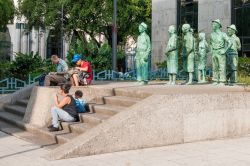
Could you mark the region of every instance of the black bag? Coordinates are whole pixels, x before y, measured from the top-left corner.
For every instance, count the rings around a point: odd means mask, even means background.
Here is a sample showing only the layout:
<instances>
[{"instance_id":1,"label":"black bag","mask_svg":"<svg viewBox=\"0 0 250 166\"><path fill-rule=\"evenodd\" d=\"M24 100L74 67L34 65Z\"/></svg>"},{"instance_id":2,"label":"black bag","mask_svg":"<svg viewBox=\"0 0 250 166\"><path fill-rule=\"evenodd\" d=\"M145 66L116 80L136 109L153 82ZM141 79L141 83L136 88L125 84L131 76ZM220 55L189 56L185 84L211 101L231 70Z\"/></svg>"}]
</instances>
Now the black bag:
<instances>
[{"instance_id":1,"label":"black bag","mask_svg":"<svg viewBox=\"0 0 250 166\"><path fill-rule=\"evenodd\" d=\"M45 82L45 78L47 74L42 74L39 78L38 82L39 80L39 86L44 86Z\"/></svg>"}]
</instances>

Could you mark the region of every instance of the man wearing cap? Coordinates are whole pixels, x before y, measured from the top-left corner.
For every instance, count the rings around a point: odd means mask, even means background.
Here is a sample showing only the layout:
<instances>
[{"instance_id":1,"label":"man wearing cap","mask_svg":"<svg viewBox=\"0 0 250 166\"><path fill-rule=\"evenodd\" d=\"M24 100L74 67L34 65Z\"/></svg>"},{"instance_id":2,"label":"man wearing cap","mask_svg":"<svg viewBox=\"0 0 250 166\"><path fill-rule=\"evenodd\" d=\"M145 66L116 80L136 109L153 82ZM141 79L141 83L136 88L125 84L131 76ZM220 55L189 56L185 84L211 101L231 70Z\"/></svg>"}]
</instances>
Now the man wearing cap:
<instances>
[{"instance_id":1,"label":"man wearing cap","mask_svg":"<svg viewBox=\"0 0 250 166\"><path fill-rule=\"evenodd\" d=\"M139 30L140 34L137 40L137 46L135 59L136 61L137 79L137 83L138 81L139 85L144 85L148 84L148 68L149 66L148 62L151 50L151 46L150 37L146 34L147 26L145 23L141 23L139 26Z\"/></svg>"},{"instance_id":2,"label":"man wearing cap","mask_svg":"<svg viewBox=\"0 0 250 166\"><path fill-rule=\"evenodd\" d=\"M67 82L68 76L67 71L68 73L68 66L66 62L60 58L59 59L58 55L52 55L51 58L52 63L56 65L56 72L51 72L45 77L44 86L59 85L59 84Z\"/></svg>"},{"instance_id":3,"label":"man wearing cap","mask_svg":"<svg viewBox=\"0 0 250 166\"><path fill-rule=\"evenodd\" d=\"M213 73L213 77L214 85L225 85L226 79L226 52L231 48L232 44L229 38L225 33L221 31L222 26L220 21L221 20L217 19L213 21L212 20L212 24L213 32L211 33L210 42L212 54Z\"/></svg>"},{"instance_id":4,"label":"man wearing cap","mask_svg":"<svg viewBox=\"0 0 250 166\"><path fill-rule=\"evenodd\" d=\"M238 51L242 50L241 49L241 44L240 39L236 36L237 30L235 25L233 23L231 26L227 27L227 33L232 44L232 46L227 52L227 79L228 85L229 85L233 86L237 81L237 77L238 59Z\"/></svg>"},{"instance_id":5,"label":"man wearing cap","mask_svg":"<svg viewBox=\"0 0 250 166\"><path fill-rule=\"evenodd\" d=\"M185 84L189 85L193 84L194 70L194 43L194 39L193 35L191 31L191 28L189 24L184 24L182 27L182 31L184 35L183 42L183 56L185 56L186 54L187 60L187 66L188 78L188 82Z\"/></svg>"},{"instance_id":6,"label":"man wearing cap","mask_svg":"<svg viewBox=\"0 0 250 166\"><path fill-rule=\"evenodd\" d=\"M73 56L72 63L76 63L76 66L73 73L71 73L71 81L73 86L86 85L90 85L92 82L93 77L92 74L92 70L91 66L89 62L83 60L81 56L82 55L76 54Z\"/></svg>"}]
</instances>

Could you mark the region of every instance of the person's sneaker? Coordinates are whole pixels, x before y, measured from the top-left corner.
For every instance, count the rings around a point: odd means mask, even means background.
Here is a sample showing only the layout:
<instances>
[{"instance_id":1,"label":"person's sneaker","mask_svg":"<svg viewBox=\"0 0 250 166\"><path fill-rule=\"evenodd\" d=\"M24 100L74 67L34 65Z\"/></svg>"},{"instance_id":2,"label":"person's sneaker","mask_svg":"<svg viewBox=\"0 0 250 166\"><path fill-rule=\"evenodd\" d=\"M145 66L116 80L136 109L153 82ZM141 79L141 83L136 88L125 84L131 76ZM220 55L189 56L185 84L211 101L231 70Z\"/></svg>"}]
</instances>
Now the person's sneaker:
<instances>
[{"instance_id":1,"label":"person's sneaker","mask_svg":"<svg viewBox=\"0 0 250 166\"><path fill-rule=\"evenodd\" d=\"M59 126L58 128L54 127L52 127L48 130L51 132L59 131Z\"/></svg>"}]
</instances>

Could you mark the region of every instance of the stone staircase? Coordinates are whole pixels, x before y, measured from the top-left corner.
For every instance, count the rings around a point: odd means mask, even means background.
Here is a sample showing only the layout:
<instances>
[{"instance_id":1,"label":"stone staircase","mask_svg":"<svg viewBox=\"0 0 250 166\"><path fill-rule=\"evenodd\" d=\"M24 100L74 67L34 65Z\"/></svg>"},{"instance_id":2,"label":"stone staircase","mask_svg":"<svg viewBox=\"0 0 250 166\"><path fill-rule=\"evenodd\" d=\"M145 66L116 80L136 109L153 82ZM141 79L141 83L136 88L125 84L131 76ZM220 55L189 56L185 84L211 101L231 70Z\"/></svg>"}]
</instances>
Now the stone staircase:
<instances>
[{"instance_id":1,"label":"stone staircase","mask_svg":"<svg viewBox=\"0 0 250 166\"><path fill-rule=\"evenodd\" d=\"M90 113L79 114L80 120L79 122L62 122L61 125L62 130L55 132L49 132L47 128L40 128L33 126L28 126L22 122L24 116L29 99L27 98L19 100L12 105L5 104L1 107L0 114L0 122L5 124L0 124L0 130L11 134L15 134L16 130L20 130L21 129L26 131L26 135L32 134L32 136L28 136L28 138L35 137L31 140L35 140L39 144L49 148L49 149L53 149L61 145L70 141L74 138L96 126L101 123L104 122L111 117L131 106L143 99L143 97L137 96L130 92L122 91L118 90L114 90L114 96L103 97L103 101L102 104L89 104ZM2 128L1 126L7 126L8 127ZM13 128L18 128L14 130Z\"/></svg>"}]
</instances>

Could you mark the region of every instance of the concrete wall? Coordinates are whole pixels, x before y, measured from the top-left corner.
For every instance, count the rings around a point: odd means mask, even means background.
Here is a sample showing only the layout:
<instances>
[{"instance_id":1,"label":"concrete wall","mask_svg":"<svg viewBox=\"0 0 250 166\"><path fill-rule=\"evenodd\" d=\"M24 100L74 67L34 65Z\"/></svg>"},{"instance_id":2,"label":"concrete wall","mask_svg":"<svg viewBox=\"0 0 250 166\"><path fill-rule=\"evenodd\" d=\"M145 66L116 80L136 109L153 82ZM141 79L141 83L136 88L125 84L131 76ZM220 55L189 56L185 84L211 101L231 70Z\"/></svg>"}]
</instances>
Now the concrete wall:
<instances>
[{"instance_id":1,"label":"concrete wall","mask_svg":"<svg viewBox=\"0 0 250 166\"><path fill-rule=\"evenodd\" d=\"M59 147L51 152L49 156L52 159L60 159L72 157L92 155L120 151L176 144L205 140L246 135L250 133L250 102L250 93L243 93L197 94L171 95L152 95L141 102L118 114L112 117L104 123L101 124L89 131L77 137L70 142Z\"/></svg>"},{"instance_id":2,"label":"concrete wall","mask_svg":"<svg viewBox=\"0 0 250 166\"><path fill-rule=\"evenodd\" d=\"M198 23L199 31L203 31L203 32L207 33L207 37L211 32L212 30L211 21L216 19L220 19L223 26L223 30L225 31L227 26L231 24L231 0L199 0L198 19Z\"/></svg>"},{"instance_id":3,"label":"concrete wall","mask_svg":"<svg viewBox=\"0 0 250 166\"><path fill-rule=\"evenodd\" d=\"M168 32L168 27L171 25L176 25L177 23L177 5L176 0L152 0L152 69L156 69L156 63L159 62L164 61L166 58L164 53L166 47L166 43L169 37Z\"/></svg>"}]
</instances>

